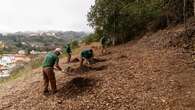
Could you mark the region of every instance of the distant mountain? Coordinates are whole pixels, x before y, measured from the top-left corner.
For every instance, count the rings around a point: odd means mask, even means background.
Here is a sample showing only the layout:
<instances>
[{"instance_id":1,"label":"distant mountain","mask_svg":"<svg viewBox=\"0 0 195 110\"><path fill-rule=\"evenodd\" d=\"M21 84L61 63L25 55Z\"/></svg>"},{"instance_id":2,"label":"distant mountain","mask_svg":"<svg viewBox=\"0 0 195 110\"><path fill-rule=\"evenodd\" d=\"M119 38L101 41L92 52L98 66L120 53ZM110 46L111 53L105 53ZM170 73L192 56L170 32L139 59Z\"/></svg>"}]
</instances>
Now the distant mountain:
<instances>
[{"instance_id":1,"label":"distant mountain","mask_svg":"<svg viewBox=\"0 0 195 110\"><path fill-rule=\"evenodd\" d=\"M69 31L65 32L61 31L53 31L43 32L39 31L41 32L18 32L14 33L0 34L0 41L5 44L4 50L10 52L17 52L17 51L22 49L25 50L32 50L47 51L53 49L57 47L61 47L65 45L67 43L73 40L78 40L82 38L88 34L84 32L79 32Z\"/></svg>"},{"instance_id":2,"label":"distant mountain","mask_svg":"<svg viewBox=\"0 0 195 110\"><path fill-rule=\"evenodd\" d=\"M65 32L55 32L55 34L57 38L61 38L67 40L75 39L79 39L86 36L88 34L84 32L77 32L71 31L67 31Z\"/></svg>"}]
</instances>

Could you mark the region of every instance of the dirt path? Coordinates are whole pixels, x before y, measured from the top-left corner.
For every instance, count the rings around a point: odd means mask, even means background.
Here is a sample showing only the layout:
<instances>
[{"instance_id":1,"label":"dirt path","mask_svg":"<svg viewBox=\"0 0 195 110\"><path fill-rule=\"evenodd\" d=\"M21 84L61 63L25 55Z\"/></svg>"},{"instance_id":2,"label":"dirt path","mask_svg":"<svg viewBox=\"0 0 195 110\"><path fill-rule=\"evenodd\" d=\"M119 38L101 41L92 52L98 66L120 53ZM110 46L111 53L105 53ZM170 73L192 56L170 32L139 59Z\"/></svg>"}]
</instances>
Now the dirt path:
<instances>
[{"instance_id":1,"label":"dirt path","mask_svg":"<svg viewBox=\"0 0 195 110\"><path fill-rule=\"evenodd\" d=\"M66 110L109 110L180 110L195 110L195 68L190 56L188 53L183 53L182 49L177 48L155 49L148 47L144 45L140 46L141 41L136 43L130 42L130 43L112 48L108 49L110 54L103 56L98 56L97 58L102 60L92 66L89 70L81 75L76 77L63 74L58 72L56 74L57 80L58 94L47 96L42 95L42 77L40 73L36 72L29 77L11 84L3 88L6 93L0 95L0 110Z\"/></svg>"}]
</instances>

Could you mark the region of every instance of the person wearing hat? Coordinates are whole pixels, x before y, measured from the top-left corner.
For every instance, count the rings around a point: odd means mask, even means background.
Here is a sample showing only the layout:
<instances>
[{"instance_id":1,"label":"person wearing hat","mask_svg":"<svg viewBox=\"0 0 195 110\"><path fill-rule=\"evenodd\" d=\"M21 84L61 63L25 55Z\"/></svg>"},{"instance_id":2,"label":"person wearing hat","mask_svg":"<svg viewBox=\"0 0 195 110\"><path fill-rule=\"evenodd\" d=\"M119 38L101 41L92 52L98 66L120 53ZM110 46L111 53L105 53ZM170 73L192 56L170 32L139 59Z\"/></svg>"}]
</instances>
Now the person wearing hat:
<instances>
[{"instance_id":1,"label":"person wearing hat","mask_svg":"<svg viewBox=\"0 0 195 110\"><path fill-rule=\"evenodd\" d=\"M106 49L109 42L109 40L104 34L103 38L102 36L100 40L101 48L101 53L104 54L106 53Z\"/></svg>"},{"instance_id":2,"label":"person wearing hat","mask_svg":"<svg viewBox=\"0 0 195 110\"><path fill-rule=\"evenodd\" d=\"M67 44L65 47L65 52L66 52L68 56L67 59L67 63L70 63L72 50L71 49L70 44Z\"/></svg>"},{"instance_id":3,"label":"person wearing hat","mask_svg":"<svg viewBox=\"0 0 195 110\"><path fill-rule=\"evenodd\" d=\"M43 69L43 73L44 87L44 94L47 93L49 93L48 87L50 82L51 90L52 88L52 92L54 95L57 91L56 84L56 80L55 76L54 67L55 67L60 71L62 71L62 69L59 65L59 55L61 54L62 50L59 48L54 49L56 50L47 53L47 55L46 55L42 65Z\"/></svg>"},{"instance_id":4,"label":"person wearing hat","mask_svg":"<svg viewBox=\"0 0 195 110\"><path fill-rule=\"evenodd\" d=\"M81 52L80 57L81 55L80 66L81 67L83 67L84 60L86 60L90 65L93 60L93 55L94 57L93 51L90 47L89 49L85 49L82 51Z\"/></svg>"}]
</instances>

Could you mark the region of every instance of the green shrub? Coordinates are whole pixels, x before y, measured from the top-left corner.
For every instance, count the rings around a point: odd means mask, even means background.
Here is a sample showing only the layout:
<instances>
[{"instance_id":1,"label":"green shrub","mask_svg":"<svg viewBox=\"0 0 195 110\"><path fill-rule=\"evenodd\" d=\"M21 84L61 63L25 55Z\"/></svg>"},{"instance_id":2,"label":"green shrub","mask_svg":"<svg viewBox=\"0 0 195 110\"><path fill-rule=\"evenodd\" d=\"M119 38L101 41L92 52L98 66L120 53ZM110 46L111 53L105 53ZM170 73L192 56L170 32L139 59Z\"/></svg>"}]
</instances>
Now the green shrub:
<instances>
[{"instance_id":1,"label":"green shrub","mask_svg":"<svg viewBox=\"0 0 195 110\"><path fill-rule=\"evenodd\" d=\"M89 35L83 38L82 42L88 45L89 44L93 42L95 42L99 41L100 37L99 35L95 34L89 34Z\"/></svg>"},{"instance_id":2,"label":"green shrub","mask_svg":"<svg viewBox=\"0 0 195 110\"><path fill-rule=\"evenodd\" d=\"M79 47L79 43L78 40L75 40L71 42L71 48L74 49Z\"/></svg>"}]
</instances>

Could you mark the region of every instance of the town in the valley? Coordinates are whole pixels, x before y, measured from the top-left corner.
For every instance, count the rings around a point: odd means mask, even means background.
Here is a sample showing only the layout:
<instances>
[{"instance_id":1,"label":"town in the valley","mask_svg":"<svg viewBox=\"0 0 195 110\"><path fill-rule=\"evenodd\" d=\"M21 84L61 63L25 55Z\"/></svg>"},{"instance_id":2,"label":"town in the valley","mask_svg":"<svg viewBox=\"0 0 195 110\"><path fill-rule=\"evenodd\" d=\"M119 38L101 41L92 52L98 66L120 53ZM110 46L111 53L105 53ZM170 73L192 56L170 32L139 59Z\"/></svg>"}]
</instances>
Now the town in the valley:
<instances>
[{"instance_id":1,"label":"town in the valley","mask_svg":"<svg viewBox=\"0 0 195 110\"><path fill-rule=\"evenodd\" d=\"M35 57L37 56L35 55L44 54L47 52L41 52L33 50L30 52L31 53L27 55L26 51L25 50L21 50L16 54L4 54L1 56L0 57L0 78L9 77L12 72L13 71L19 68L25 66L23 65L29 62Z\"/></svg>"}]
</instances>

